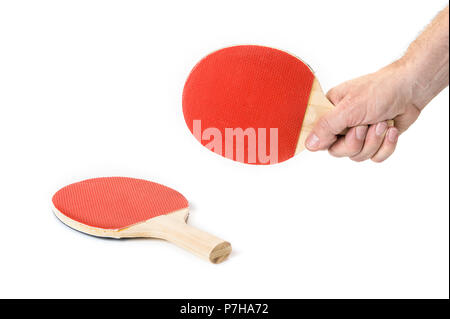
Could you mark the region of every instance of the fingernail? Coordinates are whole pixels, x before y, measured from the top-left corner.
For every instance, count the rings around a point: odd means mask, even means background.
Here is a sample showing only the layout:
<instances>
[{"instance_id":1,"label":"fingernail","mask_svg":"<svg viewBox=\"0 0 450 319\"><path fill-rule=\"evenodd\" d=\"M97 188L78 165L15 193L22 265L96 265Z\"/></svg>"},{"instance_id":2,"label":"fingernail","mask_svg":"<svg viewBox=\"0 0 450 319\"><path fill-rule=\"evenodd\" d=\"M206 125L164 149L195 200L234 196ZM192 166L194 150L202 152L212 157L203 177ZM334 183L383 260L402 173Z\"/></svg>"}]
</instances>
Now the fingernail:
<instances>
[{"instance_id":1,"label":"fingernail","mask_svg":"<svg viewBox=\"0 0 450 319\"><path fill-rule=\"evenodd\" d=\"M307 147L313 149L317 148L319 144L319 138L314 134L313 134L308 138L307 143Z\"/></svg>"},{"instance_id":2,"label":"fingernail","mask_svg":"<svg viewBox=\"0 0 450 319\"><path fill-rule=\"evenodd\" d=\"M356 129L356 138L359 140L363 140L365 137L367 129L367 126L358 126Z\"/></svg>"},{"instance_id":3,"label":"fingernail","mask_svg":"<svg viewBox=\"0 0 450 319\"><path fill-rule=\"evenodd\" d=\"M387 128L387 123L385 122L381 122L377 124L376 128L376 132L375 132L377 136L380 136L384 134Z\"/></svg>"},{"instance_id":4,"label":"fingernail","mask_svg":"<svg viewBox=\"0 0 450 319\"><path fill-rule=\"evenodd\" d=\"M389 141L392 143L396 143L398 139L399 133L398 135L398 130L396 128L392 128L390 129L389 130L387 136Z\"/></svg>"}]
</instances>

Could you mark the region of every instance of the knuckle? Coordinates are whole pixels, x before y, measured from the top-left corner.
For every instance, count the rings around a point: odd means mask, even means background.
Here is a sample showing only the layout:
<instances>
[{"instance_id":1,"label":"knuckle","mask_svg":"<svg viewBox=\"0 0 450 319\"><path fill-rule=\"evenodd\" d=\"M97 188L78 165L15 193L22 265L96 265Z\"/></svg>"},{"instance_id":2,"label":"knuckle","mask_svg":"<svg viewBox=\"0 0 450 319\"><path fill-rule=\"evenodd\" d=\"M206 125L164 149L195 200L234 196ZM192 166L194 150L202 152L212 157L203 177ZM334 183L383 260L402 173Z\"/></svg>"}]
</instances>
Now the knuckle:
<instances>
[{"instance_id":1,"label":"knuckle","mask_svg":"<svg viewBox=\"0 0 450 319\"><path fill-rule=\"evenodd\" d=\"M328 118L325 116L320 119L317 125L318 125L319 130L324 133L332 135L336 135L338 133L334 132L334 131L330 122Z\"/></svg>"},{"instance_id":2,"label":"knuckle","mask_svg":"<svg viewBox=\"0 0 450 319\"><path fill-rule=\"evenodd\" d=\"M317 124L320 130L327 131L329 130L330 126L328 119L326 117L322 117L318 122L318 124Z\"/></svg>"},{"instance_id":3,"label":"knuckle","mask_svg":"<svg viewBox=\"0 0 450 319\"><path fill-rule=\"evenodd\" d=\"M326 95L328 99L332 100L337 94L336 91L337 93L337 88L333 88L329 90Z\"/></svg>"},{"instance_id":4,"label":"knuckle","mask_svg":"<svg viewBox=\"0 0 450 319\"><path fill-rule=\"evenodd\" d=\"M343 96L343 93L341 87L335 87L328 91L328 92L326 95L329 100L334 104L335 104L339 103Z\"/></svg>"},{"instance_id":5,"label":"knuckle","mask_svg":"<svg viewBox=\"0 0 450 319\"><path fill-rule=\"evenodd\" d=\"M348 152L351 156L355 156L361 153L362 147L363 147L363 143L361 142L357 142L350 144L348 148Z\"/></svg>"},{"instance_id":6,"label":"knuckle","mask_svg":"<svg viewBox=\"0 0 450 319\"><path fill-rule=\"evenodd\" d=\"M343 116L345 116L345 122L350 126L356 126L363 123L365 116L366 118L367 111L365 105L361 102L359 98L355 97L350 97L344 102L340 106Z\"/></svg>"}]
</instances>

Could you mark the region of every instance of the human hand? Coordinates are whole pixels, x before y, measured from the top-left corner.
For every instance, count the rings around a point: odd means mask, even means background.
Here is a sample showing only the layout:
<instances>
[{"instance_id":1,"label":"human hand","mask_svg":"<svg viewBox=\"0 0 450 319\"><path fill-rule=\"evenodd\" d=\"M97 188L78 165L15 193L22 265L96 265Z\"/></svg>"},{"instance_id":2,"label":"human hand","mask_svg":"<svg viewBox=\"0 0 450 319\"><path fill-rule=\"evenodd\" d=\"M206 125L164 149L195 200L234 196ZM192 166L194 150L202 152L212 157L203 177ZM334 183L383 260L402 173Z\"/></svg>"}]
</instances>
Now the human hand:
<instances>
[{"instance_id":1,"label":"human hand","mask_svg":"<svg viewBox=\"0 0 450 319\"><path fill-rule=\"evenodd\" d=\"M406 130L419 116L421 108L414 103L412 94L414 85L413 76L408 73L408 69L400 62L396 62L376 72L344 83L330 90L327 95L328 99L336 106L334 110L322 117L315 126L312 132L306 140L306 147L311 151L315 151L328 149L330 154L337 157L348 157L355 161L362 161L370 159L376 162L381 162L388 158L394 151L397 144L398 136ZM393 119L395 123L393 127L389 127L387 121ZM338 134L346 129L350 128L344 137Z\"/></svg>"}]
</instances>

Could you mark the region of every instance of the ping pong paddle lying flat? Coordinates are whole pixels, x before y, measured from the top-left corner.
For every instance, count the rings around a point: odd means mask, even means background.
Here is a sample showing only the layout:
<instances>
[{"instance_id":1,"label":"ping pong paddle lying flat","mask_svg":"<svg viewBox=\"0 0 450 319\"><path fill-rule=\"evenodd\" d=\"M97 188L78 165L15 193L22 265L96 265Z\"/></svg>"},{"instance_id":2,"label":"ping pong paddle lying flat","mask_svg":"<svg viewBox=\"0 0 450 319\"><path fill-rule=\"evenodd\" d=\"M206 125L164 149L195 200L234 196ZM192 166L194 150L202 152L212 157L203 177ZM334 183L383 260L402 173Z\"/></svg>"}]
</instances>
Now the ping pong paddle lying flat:
<instances>
[{"instance_id":1,"label":"ping pong paddle lying flat","mask_svg":"<svg viewBox=\"0 0 450 319\"><path fill-rule=\"evenodd\" d=\"M54 214L64 223L70 227L85 233L96 236L119 238L142 237L152 237L164 239L174 243L213 263L220 263L231 253L231 245L221 239L185 224L188 216L188 203L184 196L174 190L163 185L139 179L120 177L106 177L85 180L67 186L56 192L52 199Z\"/></svg>"},{"instance_id":2,"label":"ping pong paddle lying flat","mask_svg":"<svg viewBox=\"0 0 450 319\"><path fill-rule=\"evenodd\" d=\"M284 161L304 150L305 140L320 117L334 108L333 104L327 99L309 66L296 57L283 51L267 47L252 45L243 45L225 48L214 52L202 59L193 69L187 79L183 93L183 111L186 123L193 134L204 146L225 157L248 164L271 164Z\"/></svg>"}]
</instances>

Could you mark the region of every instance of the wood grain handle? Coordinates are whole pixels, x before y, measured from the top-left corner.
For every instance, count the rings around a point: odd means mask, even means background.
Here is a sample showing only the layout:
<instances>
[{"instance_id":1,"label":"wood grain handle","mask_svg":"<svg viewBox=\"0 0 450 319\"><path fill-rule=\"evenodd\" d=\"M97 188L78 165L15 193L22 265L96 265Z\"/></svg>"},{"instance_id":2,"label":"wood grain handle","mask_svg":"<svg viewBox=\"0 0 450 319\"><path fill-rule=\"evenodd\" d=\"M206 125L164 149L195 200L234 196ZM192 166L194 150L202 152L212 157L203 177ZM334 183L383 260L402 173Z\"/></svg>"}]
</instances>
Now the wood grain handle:
<instances>
[{"instance_id":1,"label":"wood grain handle","mask_svg":"<svg viewBox=\"0 0 450 319\"><path fill-rule=\"evenodd\" d=\"M158 228L160 232L160 236L159 237L169 241L191 252L204 259L208 260L213 263L219 263L225 260L232 251L231 244L217 237L189 225L185 223L185 221L178 218L174 218L167 214L158 220Z\"/></svg>"}]
</instances>

